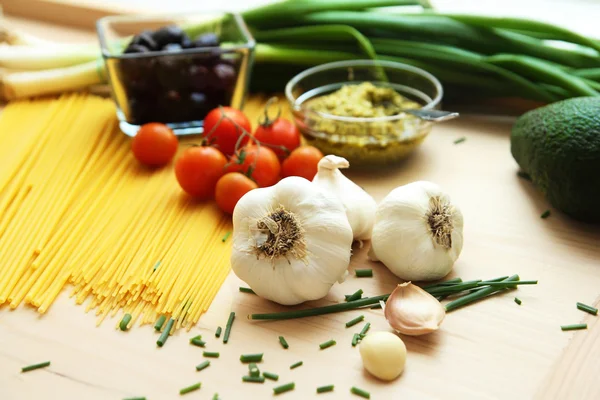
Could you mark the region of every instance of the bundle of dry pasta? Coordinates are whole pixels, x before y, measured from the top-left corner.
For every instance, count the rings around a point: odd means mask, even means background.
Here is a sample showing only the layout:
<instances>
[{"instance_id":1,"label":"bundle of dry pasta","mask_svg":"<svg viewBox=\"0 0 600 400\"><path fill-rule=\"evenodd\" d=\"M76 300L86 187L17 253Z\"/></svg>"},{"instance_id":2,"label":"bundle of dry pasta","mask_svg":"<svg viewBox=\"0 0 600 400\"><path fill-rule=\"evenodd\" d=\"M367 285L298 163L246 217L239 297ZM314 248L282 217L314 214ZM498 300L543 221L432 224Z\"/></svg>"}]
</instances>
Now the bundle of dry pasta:
<instances>
[{"instance_id":1,"label":"bundle of dry pasta","mask_svg":"<svg viewBox=\"0 0 600 400\"><path fill-rule=\"evenodd\" d=\"M44 314L64 287L69 283L75 286L71 294L79 305L87 301L86 308L95 310L100 322L108 315L114 316L121 310L132 315L131 323L153 323L161 314L175 319L175 328L192 327L207 309L228 274L230 245L220 240L230 228L228 219L211 203L197 203L185 196L178 186L171 167L151 171L139 166L131 154L127 137L119 132L112 101L88 95L67 95L59 99L13 102L0 115L0 296L0 305L7 303L14 309L24 301Z\"/></svg>"}]
</instances>

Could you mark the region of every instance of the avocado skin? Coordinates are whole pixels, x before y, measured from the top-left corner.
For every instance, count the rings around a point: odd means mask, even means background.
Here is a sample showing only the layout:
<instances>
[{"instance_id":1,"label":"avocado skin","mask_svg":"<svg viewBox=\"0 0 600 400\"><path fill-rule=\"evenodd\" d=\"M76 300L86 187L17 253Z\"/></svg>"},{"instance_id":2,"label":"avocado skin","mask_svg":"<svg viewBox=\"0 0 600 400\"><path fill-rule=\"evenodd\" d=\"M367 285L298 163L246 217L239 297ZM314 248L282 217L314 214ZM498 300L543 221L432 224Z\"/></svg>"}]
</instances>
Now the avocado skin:
<instances>
[{"instance_id":1,"label":"avocado skin","mask_svg":"<svg viewBox=\"0 0 600 400\"><path fill-rule=\"evenodd\" d=\"M552 206L576 219L587 222L600 222L600 97L579 97L558 102L528 112L518 118L512 129L511 140L511 153L522 170L530 175L533 183L543 192Z\"/></svg>"}]
</instances>

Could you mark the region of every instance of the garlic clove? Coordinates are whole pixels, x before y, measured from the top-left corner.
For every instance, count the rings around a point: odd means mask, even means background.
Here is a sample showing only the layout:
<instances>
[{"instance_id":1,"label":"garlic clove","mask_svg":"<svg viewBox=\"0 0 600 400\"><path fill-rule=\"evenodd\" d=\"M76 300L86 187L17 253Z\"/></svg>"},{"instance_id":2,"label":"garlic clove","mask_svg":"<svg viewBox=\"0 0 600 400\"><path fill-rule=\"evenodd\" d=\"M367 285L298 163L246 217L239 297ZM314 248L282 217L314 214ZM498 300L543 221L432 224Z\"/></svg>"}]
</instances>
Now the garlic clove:
<instances>
[{"instance_id":1,"label":"garlic clove","mask_svg":"<svg viewBox=\"0 0 600 400\"><path fill-rule=\"evenodd\" d=\"M408 283L399 284L396 288L390 295L386 303L384 314L386 319L392 328L403 334L414 336L422 335L436 331L441 324L445 316L445 309L437 299L417 285L407 282Z\"/></svg>"}]
</instances>

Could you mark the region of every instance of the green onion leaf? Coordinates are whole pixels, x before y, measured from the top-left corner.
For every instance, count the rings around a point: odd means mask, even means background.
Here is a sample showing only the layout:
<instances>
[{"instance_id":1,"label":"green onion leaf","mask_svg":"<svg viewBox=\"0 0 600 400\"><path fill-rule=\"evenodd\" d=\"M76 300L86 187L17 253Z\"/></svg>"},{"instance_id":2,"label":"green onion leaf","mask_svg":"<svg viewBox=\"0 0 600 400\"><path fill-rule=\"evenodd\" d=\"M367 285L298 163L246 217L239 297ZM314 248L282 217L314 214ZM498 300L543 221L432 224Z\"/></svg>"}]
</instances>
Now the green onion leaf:
<instances>
[{"instance_id":1,"label":"green onion leaf","mask_svg":"<svg viewBox=\"0 0 600 400\"><path fill-rule=\"evenodd\" d=\"M356 332L353 336L352 342L352 346L355 347L358 343L358 342L360 339L359 334L356 334Z\"/></svg>"},{"instance_id":2,"label":"green onion leaf","mask_svg":"<svg viewBox=\"0 0 600 400\"><path fill-rule=\"evenodd\" d=\"M293 390L295 387L295 383L293 382L278 386L274 388L273 389L275 395L280 394L289 391Z\"/></svg>"},{"instance_id":3,"label":"green onion leaf","mask_svg":"<svg viewBox=\"0 0 600 400\"><path fill-rule=\"evenodd\" d=\"M371 277L373 276L373 272L372 269L356 269L355 272L355 276L358 277Z\"/></svg>"},{"instance_id":4,"label":"green onion leaf","mask_svg":"<svg viewBox=\"0 0 600 400\"><path fill-rule=\"evenodd\" d=\"M336 344L336 341L332 339L330 340L329 340L320 344L319 345L320 349L322 350L330 347Z\"/></svg>"},{"instance_id":5,"label":"green onion leaf","mask_svg":"<svg viewBox=\"0 0 600 400\"><path fill-rule=\"evenodd\" d=\"M446 312L449 312L461 307L469 304L479 300L492 294L495 294L510 288L511 287L507 287L497 288L491 286L463 296L445 305ZM514 275L502 281L504 282L513 282L519 280L519 275Z\"/></svg>"},{"instance_id":6,"label":"green onion leaf","mask_svg":"<svg viewBox=\"0 0 600 400\"><path fill-rule=\"evenodd\" d=\"M130 398L125 398L122 400L146 400L146 397L132 397Z\"/></svg>"},{"instance_id":7,"label":"green onion leaf","mask_svg":"<svg viewBox=\"0 0 600 400\"><path fill-rule=\"evenodd\" d=\"M251 362L261 362L263 357L263 353L256 353L254 354L244 354L240 356L240 361L244 363Z\"/></svg>"},{"instance_id":8,"label":"green onion leaf","mask_svg":"<svg viewBox=\"0 0 600 400\"><path fill-rule=\"evenodd\" d=\"M174 324L175 320L171 318L167 323L165 329L164 329L156 343L160 347L162 347L166 342L170 334L172 328Z\"/></svg>"},{"instance_id":9,"label":"green onion leaf","mask_svg":"<svg viewBox=\"0 0 600 400\"><path fill-rule=\"evenodd\" d=\"M244 293L255 294L255 293L252 289L244 287L239 287L239 291Z\"/></svg>"},{"instance_id":10,"label":"green onion leaf","mask_svg":"<svg viewBox=\"0 0 600 400\"><path fill-rule=\"evenodd\" d=\"M361 397L368 399L370 399L370 393L364 390L353 386L351 389L351 393L355 394Z\"/></svg>"},{"instance_id":11,"label":"green onion leaf","mask_svg":"<svg viewBox=\"0 0 600 400\"><path fill-rule=\"evenodd\" d=\"M252 377L256 377L260 375L260 371L258 367L255 363L250 363L249 366L249 375Z\"/></svg>"},{"instance_id":12,"label":"green onion leaf","mask_svg":"<svg viewBox=\"0 0 600 400\"><path fill-rule=\"evenodd\" d=\"M223 236L222 241L222 242L226 242L229 237L231 234L231 232L229 231Z\"/></svg>"},{"instance_id":13,"label":"green onion leaf","mask_svg":"<svg viewBox=\"0 0 600 400\"><path fill-rule=\"evenodd\" d=\"M210 366L210 361L208 360L206 360L199 364L195 367L197 371L200 371Z\"/></svg>"},{"instance_id":14,"label":"green onion leaf","mask_svg":"<svg viewBox=\"0 0 600 400\"><path fill-rule=\"evenodd\" d=\"M279 341L280 343L284 349L288 349L289 347L288 343L287 342L283 336L279 336Z\"/></svg>"},{"instance_id":15,"label":"green onion leaf","mask_svg":"<svg viewBox=\"0 0 600 400\"><path fill-rule=\"evenodd\" d=\"M452 143L456 144L459 144L465 142L467 140L466 137L462 137L458 139L457 139Z\"/></svg>"},{"instance_id":16,"label":"green onion leaf","mask_svg":"<svg viewBox=\"0 0 600 400\"><path fill-rule=\"evenodd\" d=\"M154 328L156 331L160 331L162 328L165 322L167 317L165 315L161 315L157 320L154 326Z\"/></svg>"},{"instance_id":17,"label":"green onion leaf","mask_svg":"<svg viewBox=\"0 0 600 400\"><path fill-rule=\"evenodd\" d=\"M294 369L298 367L303 365L303 361L299 361L295 363L290 366L290 369Z\"/></svg>"},{"instance_id":18,"label":"green onion leaf","mask_svg":"<svg viewBox=\"0 0 600 400\"><path fill-rule=\"evenodd\" d=\"M548 218L551 214L551 211L549 210L547 210L541 214L540 218L544 219Z\"/></svg>"},{"instance_id":19,"label":"green onion leaf","mask_svg":"<svg viewBox=\"0 0 600 400\"><path fill-rule=\"evenodd\" d=\"M211 358L219 358L220 354L219 352L212 352L204 351L203 354L204 357Z\"/></svg>"},{"instance_id":20,"label":"green onion leaf","mask_svg":"<svg viewBox=\"0 0 600 400\"><path fill-rule=\"evenodd\" d=\"M334 385L329 385L325 386L317 387L316 391L317 393L321 393L330 392L334 390Z\"/></svg>"},{"instance_id":21,"label":"green onion leaf","mask_svg":"<svg viewBox=\"0 0 600 400\"><path fill-rule=\"evenodd\" d=\"M370 309L381 309L382 307L380 303L379 303L377 304L376 304L370 307Z\"/></svg>"},{"instance_id":22,"label":"green onion leaf","mask_svg":"<svg viewBox=\"0 0 600 400\"><path fill-rule=\"evenodd\" d=\"M235 318L235 312L231 312L226 325L223 341L225 344L228 342L232 326L233 323Z\"/></svg>"},{"instance_id":23,"label":"green onion leaf","mask_svg":"<svg viewBox=\"0 0 600 400\"><path fill-rule=\"evenodd\" d=\"M589 313L593 315L597 315L598 313L598 309L594 307L587 305L583 303L577 302L576 304L578 309Z\"/></svg>"},{"instance_id":24,"label":"green onion leaf","mask_svg":"<svg viewBox=\"0 0 600 400\"><path fill-rule=\"evenodd\" d=\"M370 328L371 323L367 322L362 329L359 335L364 337Z\"/></svg>"},{"instance_id":25,"label":"green onion leaf","mask_svg":"<svg viewBox=\"0 0 600 400\"><path fill-rule=\"evenodd\" d=\"M563 325L561 326L561 330L564 331L578 330L587 329L587 324L585 323L579 323L581 324Z\"/></svg>"},{"instance_id":26,"label":"green onion leaf","mask_svg":"<svg viewBox=\"0 0 600 400\"><path fill-rule=\"evenodd\" d=\"M191 339L190 340L190 344L194 345L195 346L202 347L204 348L206 344L207 343L198 338L193 338Z\"/></svg>"},{"instance_id":27,"label":"green onion leaf","mask_svg":"<svg viewBox=\"0 0 600 400\"><path fill-rule=\"evenodd\" d=\"M201 384L200 382L195 384L184 388L179 391L180 395L183 395L199 389L201 388Z\"/></svg>"},{"instance_id":28,"label":"green onion leaf","mask_svg":"<svg viewBox=\"0 0 600 400\"><path fill-rule=\"evenodd\" d=\"M21 371L22 372L27 372L38 369L43 368L50 366L51 362L49 361L45 362L44 362L27 366L22 368Z\"/></svg>"},{"instance_id":29,"label":"green onion leaf","mask_svg":"<svg viewBox=\"0 0 600 400\"><path fill-rule=\"evenodd\" d=\"M363 291L364 290L360 289L351 295L349 295L346 297L346 301L349 302L355 301L361 299L363 292Z\"/></svg>"},{"instance_id":30,"label":"green onion leaf","mask_svg":"<svg viewBox=\"0 0 600 400\"><path fill-rule=\"evenodd\" d=\"M260 376L243 376L242 379L244 382L263 383L264 383L265 379L264 377Z\"/></svg>"},{"instance_id":31,"label":"green onion leaf","mask_svg":"<svg viewBox=\"0 0 600 400\"><path fill-rule=\"evenodd\" d=\"M155 270L161 265L161 261L157 261L154 265L153 267L153 271L157 271Z\"/></svg>"},{"instance_id":32,"label":"green onion leaf","mask_svg":"<svg viewBox=\"0 0 600 400\"><path fill-rule=\"evenodd\" d=\"M266 371L261 374L266 378L271 380L278 381L279 377L279 375L270 372L266 372Z\"/></svg>"},{"instance_id":33,"label":"green onion leaf","mask_svg":"<svg viewBox=\"0 0 600 400\"><path fill-rule=\"evenodd\" d=\"M364 319L364 315L361 315L349 321L345 324L346 328L353 326L363 321Z\"/></svg>"},{"instance_id":34,"label":"green onion leaf","mask_svg":"<svg viewBox=\"0 0 600 400\"><path fill-rule=\"evenodd\" d=\"M514 300L515 303L519 305L523 304L522 303L522 302L519 298L515 297Z\"/></svg>"},{"instance_id":35,"label":"green onion leaf","mask_svg":"<svg viewBox=\"0 0 600 400\"><path fill-rule=\"evenodd\" d=\"M217 329L215 333L215 337L218 338L220 337L222 330L223 329L219 326L218 328L217 326Z\"/></svg>"},{"instance_id":36,"label":"green onion leaf","mask_svg":"<svg viewBox=\"0 0 600 400\"><path fill-rule=\"evenodd\" d=\"M125 331L129 330L128 329L128 325L132 318L131 314L127 313L123 316L123 317L119 324L119 326L120 330Z\"/></svg>"}]
</instances>

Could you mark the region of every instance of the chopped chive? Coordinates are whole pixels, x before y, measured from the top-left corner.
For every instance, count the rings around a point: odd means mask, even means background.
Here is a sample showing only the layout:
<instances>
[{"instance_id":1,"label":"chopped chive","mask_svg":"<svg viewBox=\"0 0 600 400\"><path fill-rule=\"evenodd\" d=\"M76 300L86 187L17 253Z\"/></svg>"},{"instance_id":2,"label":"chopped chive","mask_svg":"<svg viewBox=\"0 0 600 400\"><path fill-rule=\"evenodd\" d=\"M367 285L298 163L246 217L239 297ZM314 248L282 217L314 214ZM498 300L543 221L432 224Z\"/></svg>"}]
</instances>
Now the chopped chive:
<instances>
[{"instance_id":1,"label":"chopped chive","mask_svg":"<svg viewBox=\"0 0 600 400\"><path fill-rule=\"evenodd\" d=\"M439 287L440 286L444 286L457 284L463 282L461 278L459 276L458 278L454 278L449 280L434 284L422 287L422 289L426 290Z\"/></svg>"},{"instance_id":2,"label":"chopped chive","mask_svg":"<svg viewBox=\"0 0 600 400\"><path fill-rule=\"evenodd\" d=\"M544 219L548 218L551 214L551 211L549 210L544 211L541 215L540 218Z\"/></svg>"},{"instance_id":3,"label":"chopped chive","mask_svg":"<svg viewBox=\"0 0 600 400\"><path fill-rule=\"evenodd\" d=\"M456 144L459 144L465 142L467 140L466 137L462 137L458 139L457 139L452 143Z\"/></svg>"},{"instance_id":4,"label":"chopped chive","mask_svg":"<svg viewBox=\"0 0 600 400\"><path fill-rule=\"evenodd\" d=\"M212 400L219 400L219 398L218 393L215 393L212 398Z\"/></svg>"},{"instance_id":5,"label":"chopped chive","mask_svg":"<svg viewBox=\"0 0 600 400\"><path fill-rule=\"evenodd\" d=\"M222 330L223 329L219 326L218 326L216 331L215 333L215 337L219 338L221 334Z\"/></svg>"},{"instance_id":6,"label":"chopped chive","mask_svg":"<svg viewBox=\"0 0 600 400\"><path fill-rule=\"evenodd\" d=\"M303 365L303 361L299 361L295 363L290 366L290 369L294 369L298 367Z\"/></svg>"},{"instance_id":7,"label":"chopped chive","mask_svg":"<svg viewBox=\"0 0 600 400\"><path fill-rule=\"evenodd\" d=\"M355 301L361 299L363 293L363 289L359 289L351 295L350 295L346 297L346 301L349 302Z\"/></svg>"},{"instance_id":8,"label":"chopped chive","mask_svg":"<svg viewBox=\"0 0 600 400\"><path fill-rule=\"evenodd\" d=\"M210 366L210 361L208 360L206 360L199 364L195 367L197 371L200 371Z\"/></svg>"},{"instance_id":9,"label":"chopped chive","mask_svg":"<svg viewBox=\"0 0 600 400\"><path fill-rule=\"evenodd\" d=\"M587 324L585 323L579 323L581 324L563 325L561 326L561 330L564 331L578 330L587 329Z\"/></svg>"},{"instance_id":10,"label":"chopped chive","mask_svg":"<svg viewBox=\"0 0 600 400\"><path fill-rule=\"evenodd\" d=\"M576 304L578 309L589 313L593 315L597 315L598 313L598 309L594 307L587 305L583 303L577 302Z\"/></svg>"},{"instance_id":11,"label":"chopped chive","mask_svg":"<svg viewBox=\"0 0 600 400\"><path fill-rule=\"evenodd\" d=\"M359 336L363 336L366 335L366 334L370 328L370 324L371 325L368 321L363 327L359 335Z\"/></svg>"},{"instance_id":12,"label":"chopped chive","mask_svg":"<svg viewBox=\"0 0 600 400\"><path fill-rule=\"evenodd\" d=\"M254 354L244 354L240 356L240 361L244 363L251 362L261 362L263 357L263 353L256 353Z\"/></svg>"},{"instance_id":13,"label":"chopped chive","mask_svg":"<svg viewBox=\"0 0 600 400\"><path fill-rule=\"evenodd\" d=\"M355 272L355 276L358 277L371 277L373 276L373 272L372 269L356 269Z\"/></svg>"},{"instance_id":14,"label":"chopped chive","mask_svg":"<svg viewBox=\"0 0 600 400\"><path fill-rule=\"evenodd\" d=\"M355 325L363 321L364 319L364 315L361 315L347 322L345 325L347 328Z\"/></svg>"},{"instance_id":15,"label":"chopped chive","mask_svg":"<svg viewBox=\"0 0 600 400\"><path fill-rule=\"evenodd\" d=\"M368 399L370 399L370 393L366 391L359 388L353 386L351 389L351 393L355 394L361 397Z\"/></svg>"},{"instance_id":16,"label":"chopped chive","mask_svg":"<svg viewBox=\"0 0 600 400\"><path fill-rule=\"evenodd\" d=\"M447 298L450 295L438 295L440 296L435 296L436 299L440 302Z\"/></svg>"},{"instance_id":17,"label":"chopped chive","mask_svg":"<svg viewBox=\"0 0 600 400\"><path fill-rule=\"evenodd\" d=\"M264 377L260 376L243 376L242 379L245 382L264 383L265 379Z\"/></svg>"},{"instance_id":18,"label":"chopped chive","mask_svg":"<svg viewBox=\"0 0 600 400\"><path fill-rule=\"evenodd\" d=\"M330 392L334 390L334 385L327 385L325 386L317 387L316 391L317 393L321 393Z\"/></svg>"},{"instance_id":19,"label":"chopped chive","mask_svg":"<svg viewBox=\"0 0 600 400\"><path fill-rule=\"evenodd\" d=\"M160 265L161 263L161 261L158 261L154 264L153 269L154 272Z\"/></svg>"},{"instance_id":20,"label":"chopped chive","mask_svg":"<svg viewBox=\"0 0 600 400\"><path fill-rule=\"evenodd\" d=\"M128 325L132 318L131 314L127 313L123 316L123 317L119 324L119 326L120 330L125 331L129 330L128 329Z\"/></svg>"},{"instance_id":21,"label":"chopped chive","mask_svg":"<svg viewBox=\"0 0 600 400\"><path fill-rule=\"evenodd\" d=\"M498 288L490 286L472 293L463 296L445 305L446 312L449 312L466 305L479 300L492 294L498 293L510 288L511 287L506 287ZM519 275L514 275L507 278L502 282L513 282L519 280Z\"/></svg>"},{"instance_id":22,"label":"chopped chive","mask_svg":"<svg viewBox=\"0 0 600 400\"><path fill-rule=\"evenodd\" d=\"M190 345L191 344L195 346L202 347L204 348L206 344L206 342L205 342L200 339L194 338L193 337L190 341Z\"/></svg>"},{"instance_id":23,"label":"chopped chive","mask_svg":"<svg viewBox=\"0 0 600 400\"><path fill-rule=\"evenodd\" d=\"M204 357L213 358L219 358L220 354L219 352L212 352L204 351L203 354Z\"/></svg>"},{"instance_id":24,"label":"chopped chive","mask_svg":"<svg viewBox=\"0 0 600 400\"><path fill-rule=\"evenodd\" d=\"M531 176L527 173L522 171L518 171L517 174L518 177L531 181Z\"/></svg>"},{"instance_id":25,"label":"chopped chive","mask_svg":"<svg viewBox=\"0 0 600 400\"><path fill-rule=\"evenodd\" d=\"M22 368L21 371L22 372L27 372L38 369L43 368L50 366L51 362L49 361L41 363L40 363L27 366Z\"/></svg>"},{"instance_id":26,"label":"chopped chive","mask_svg":"<svg viewBox=\"0 0 600 400\"><path fill-rule=\"evenodd\" d=\"M353 336L352 342L352 346L355 347L358 343L358 342L360 339L359 334L356 334L356 332Z\"/></svg>"},{"instance_id":27,"label":"chopped chive","mask_svg":"<svg viewBox=\"0 0 600 400\"><path fill-rule=\"evenodd\" d=\"M260 375L260 371L258 367L255 363L250 363L249 366L249 375L253 377L259 376Z\"/></svg>"},{"instance_id":28,"label":"chopped chive","mask_svg":"<svg viewBox=\"0 0 600 400\"><path fill-rule=\"evenodd\" d=\"M273 388L274 394L280 394L289 391L293 390L295 387L295 383L293 382L278 386Z\"/></svg>"},{"instance_id":29,"label":"chopped chive","mask_svg":"<svg viewBox=\"0 0 600 400\"><path fill-rule=\"evenodd\" d=\"M231 232L229 231L223 236L222 241L222 242L226 242L229 237L231 234Z\"/></svg>"},{"instance_id":30,"label":"chopped chive","mask_svg":"<svg viewBox=\"0 0 600 400\"><path fill-rule=\"evenodd\" d=\"M255 292L250 288L243 287L239 287L239 291L244 293L255 294Z\"/></svg>"},{"instance_id":31,"label":"chopped chive","mask_svg":"<svg viewBox=\"0 0 600 400\"><path fill-rule=\"evenodd\" d=\"M195 384L184 388L179 391L179 394L182 395L186 394L199 389L201 388L201 384L200 382Z\"/></svg>"},{"instance_id":32,"label":"chopped chive","mask_svg":"<svg viewBox=\"0 0 600 400\"><path fill-rule=\"evenodd\" d=\"M162 328L166 320L166 316L165 315L161 315L157 320L154 326L154 328L156 331L160 331Z\"/></svg>"},{"instance_id":33,"label":"chopped chive","mask_svg":"<svg viewBox=\"0 0 600 400\"><path fill-rule=\"evenodd\" d=\"M233 323L235 318L235 312L231 312L228 319L225 330L223 341L225 344L228 342L232 326Z\"/></svg>"},{"instance_id":34,"label":"chopped chive","mask_svg":"<svg viewBox=\"0 0 600 400\"><path fill-rule=\"evenodd\" d=\"M336 344L336 341L332 339L330 340L329 340L320 344L319 345L320 349L322 350L330 347Z\"/></svg>"},{"instance_id":35,"label":"chopped chive","mask_svg":"<svg viewBox=\"0 0 600 400\"><path fill-rule=\"evenodd\" d=\"M190 343L193 340L200 340L202 339L202 335L197 335L195 336L191 338L190 339Z\"/></svg>"},{"instance_id":36,"label":"chopped chive","mask_svg":"<svg viewBox=\"0 0 600 400\"><path fill-rule=\"evenodd\" d=\"M370 307L370 309L381 309L382 307L380 303L379 303L377 304L376 304Z\"/></svg>"},{"instance_id":37,"label":"chopped chive","mask_svg":"<svg viewBox=\"0 0 600 400\"><path fill-rule=\"evenodd\" d=\"M175 321L175 320L171 318L167 323L165 329L164 329L156 343L160 347L162 347L166 342L168 338Z\"/></svg>"},{"instance_id":38,"label":"chopped chive","mask_svg":"<svg viewBox=\"0 0 600 400\"><path fill-rule=\"evenodd\" d=\"M130 398L125 398L122 400L146 400L146 397L132 397Z\"/></svg>"},{"instance_id":39,"label":"chopped chive","mask_svg":"<svg viewBox=\"0 0 600 400\"><path fill-rule=\"evenodd\" d=\"M364 338L366 335L367 334L359 333L358 336L359 336L359 340L365 339Z\"/></svg>"},{"instance_id":40,"label":"chopped chive","mask_svg":"<svg viewBox=\"0 0 600 400\"><path fill-rule=\"evenodd\" d=\"M515 303L519 305L523 304L522 303L522 302L519 298L515 297L514 300Z\"/></svg>"},{"instance_id":41,"label":"chopped chive","mask_svg":"<svg viewBox=\"0 0 600 400\"><path fill-rule=\"evenodd\" d=\"M289 347L288 343L287 342L283 336L279 336L279 341L280 343L284 349L288 349Z\"/></svg>"},{"instance_id":42,"label":"chopped chive","mask_svg":"<svg viewBox=\"0 0 600 400\"><path fill-rule=\"evenodd\" d=\"M279 377L280 376L274 373L266 372L266 371L261 374L266 378L271 380L278 381Z\"/></svg>"}]
</instances>

